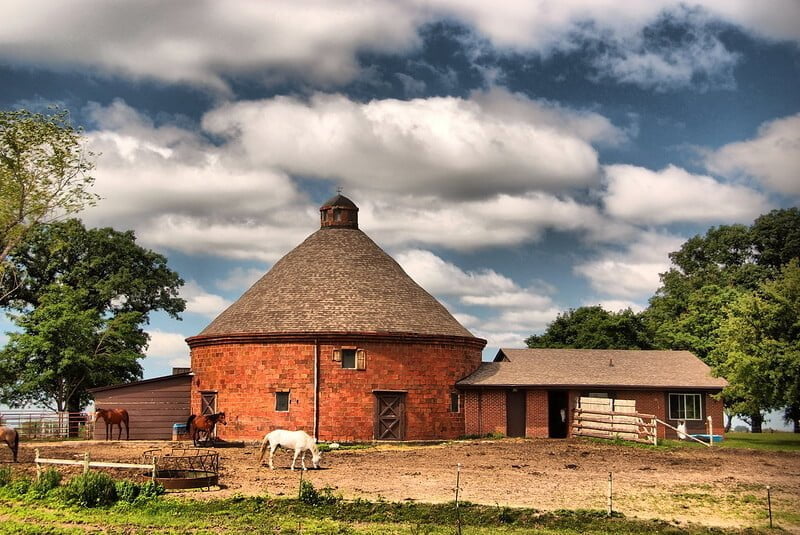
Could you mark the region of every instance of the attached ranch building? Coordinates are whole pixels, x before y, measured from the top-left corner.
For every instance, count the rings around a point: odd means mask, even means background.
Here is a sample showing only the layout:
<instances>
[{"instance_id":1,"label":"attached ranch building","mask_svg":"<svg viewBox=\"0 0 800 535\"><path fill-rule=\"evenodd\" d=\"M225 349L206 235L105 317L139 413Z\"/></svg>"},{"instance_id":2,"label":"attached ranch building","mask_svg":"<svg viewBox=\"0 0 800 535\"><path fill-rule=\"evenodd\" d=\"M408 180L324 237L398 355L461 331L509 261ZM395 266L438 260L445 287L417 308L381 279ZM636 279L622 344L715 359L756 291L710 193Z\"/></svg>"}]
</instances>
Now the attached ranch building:
<instances>
[{"instance_id":1,"label":"attached ranch building","mask_svg":"<svg viewBox=\"0 0 800 535\"><path fill-rule=\"evenodd\" d=\"M711 416L715 434L722 434L724 426L722 402L715 397L727 383L722 379L713 377L708 366L688 351L600 350L567 349L501 349L493 361L482 364L474 373L458 382L457 386L464 394L465 431L469 436L496 433L514 437L542 437L561 438L570 436L575 409L579 407L581 398L606 398L610 409L615 409L614 400L634 401L636 412L651 414L675 427L681 421L685 421L688 434L706 434L706 417ZM674 438L676 433L663 426L659 426L659 438Z\"/></svg>"}]
</instances>

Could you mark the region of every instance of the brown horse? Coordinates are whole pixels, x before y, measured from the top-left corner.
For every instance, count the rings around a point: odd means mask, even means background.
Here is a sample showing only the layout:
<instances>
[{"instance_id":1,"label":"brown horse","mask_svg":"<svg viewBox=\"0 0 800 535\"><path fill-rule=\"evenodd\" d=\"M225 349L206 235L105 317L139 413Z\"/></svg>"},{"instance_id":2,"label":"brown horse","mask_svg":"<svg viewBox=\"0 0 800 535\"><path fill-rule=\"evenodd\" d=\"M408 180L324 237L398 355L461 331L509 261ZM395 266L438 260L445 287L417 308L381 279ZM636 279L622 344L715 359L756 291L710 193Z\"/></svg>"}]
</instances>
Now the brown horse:
<instances>
[{"instance_id":1,"label":"brown horse","mask_svg":"<svg viewBox=\"0 0 800 535\"><path fill-rule=\"evenodd\" d=\"M188 432L192 438L194 446L197 447L199 442L199 432L205 433L205 441L212 439L212 434L217 423L221 423L227 425L224 412L212 414L196 416L193 414L188 418L186 426Z\"/></svg>"},{"instance_id":2,"label":"brown horse","mask_svg":"<svg viewBox=\"0 0 800 535\"><path fill-rule=\"evenodd\" d=\"M94 423L96 424L98 419L102 418L106 425L106 440L109 440L109 435L111 435L111 439L113 439L113 426L115 425L119 426L118 440L121 440L122 425L124 422L126 433L126 440L129 440L129 417L128 412L124 409L101 409L97 408L95 411Z\"/></svg>"},{"instance_id":3,"label":"brown horse","mask_svg":"<svg viewBox=\"0 0 800 535\"><path fill-rule=\"evenodd\" d=\"M4 441L8 445L12 452L13 462L17 462L18 451L19 445L19 433L13 427L0 426L0 441Z\"/></svg>"}]
</instances>

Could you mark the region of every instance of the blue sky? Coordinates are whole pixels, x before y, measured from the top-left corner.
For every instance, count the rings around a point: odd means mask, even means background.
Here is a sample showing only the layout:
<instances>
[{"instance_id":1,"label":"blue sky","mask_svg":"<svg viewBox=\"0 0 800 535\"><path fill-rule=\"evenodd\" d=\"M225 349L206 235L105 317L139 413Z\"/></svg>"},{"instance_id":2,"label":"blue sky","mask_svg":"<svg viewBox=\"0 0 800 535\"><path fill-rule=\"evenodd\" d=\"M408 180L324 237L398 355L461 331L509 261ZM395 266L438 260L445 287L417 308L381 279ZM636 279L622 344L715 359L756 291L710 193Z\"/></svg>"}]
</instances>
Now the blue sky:
<instances>
[{"instance_id":1,"label":"blue sky","mask_svg":"<svg viewBox=\"0 0 800 535\"><path fill-rule=\"evenodd\" d=\"M543 2L417 1L334 2L312 1L192 1L111 3L99 0L58 3L32 0L8 7L0 26L0 107L42 110L55 103L69 109L97 157L96 190L104 200L80 215L88 225L135 230L140 243L163 253L187 282L183 294L190 306L180 322L156 314L149 328L151 343L144 364L146 378L168 373L170 366L189 365L185 338L196 334L277 260L318 228L318 206L339 188L360 206L361 228L402 264L410 275L444 303L468 329L489 341L488 356L499 347L517 347L567 308L599 303L613 310L645 307L668 263L667 253L713 224L747 223L770 209L797 205L800 187L800 2L775 0L767 8L745 0L615 2L579 0Z\"/></svg>"}]
</instances>

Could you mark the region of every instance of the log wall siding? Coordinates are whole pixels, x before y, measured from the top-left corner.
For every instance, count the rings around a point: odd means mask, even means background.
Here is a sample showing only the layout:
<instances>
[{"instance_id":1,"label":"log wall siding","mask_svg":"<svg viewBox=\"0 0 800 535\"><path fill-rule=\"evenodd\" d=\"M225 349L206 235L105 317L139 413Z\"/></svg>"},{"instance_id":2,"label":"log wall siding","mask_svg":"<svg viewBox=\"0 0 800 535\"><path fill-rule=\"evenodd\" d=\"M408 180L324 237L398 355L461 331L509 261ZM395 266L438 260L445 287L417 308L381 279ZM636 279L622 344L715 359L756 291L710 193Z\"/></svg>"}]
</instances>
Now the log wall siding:
<instances>
[{"instance_id":1,"label":"log wall siding","mask_svg":"<svg viewBox=\"0 0 800 535\"><path fill-rule=\"evenodd\" d=\"M130 440L171 440L173 423L185 423L189 415L191 376L167 377L163 380L131 385L94 392L95 408L123 408L128 411L130 420ZM101 419L95 428L94 440L105 440L105 425ZM114 439L117 435L119 429L114 426ZM124 428L121 438L125 438Z\"/></svg>"}]
</instances>

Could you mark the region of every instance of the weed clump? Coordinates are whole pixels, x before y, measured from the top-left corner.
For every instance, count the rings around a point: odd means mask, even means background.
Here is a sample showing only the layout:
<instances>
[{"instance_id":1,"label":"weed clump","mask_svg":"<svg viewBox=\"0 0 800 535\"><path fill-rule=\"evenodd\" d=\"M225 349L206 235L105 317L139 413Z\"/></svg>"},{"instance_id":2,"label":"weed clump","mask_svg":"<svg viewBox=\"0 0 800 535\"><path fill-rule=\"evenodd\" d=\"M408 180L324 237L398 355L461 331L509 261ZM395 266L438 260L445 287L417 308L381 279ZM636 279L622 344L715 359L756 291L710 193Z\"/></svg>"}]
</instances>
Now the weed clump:
<instances>
[{"instance_id":1,"label":"weed clump","mask_svg":"<svg viewBox=\"0 0 800 535\"><path fill-rule=\"evenodd\" d=\"M63 496L66 502L86 507L91 507L106 506L114 504L117 500L116 484L113 478L102 472L88 472L74 478L64 487Z\"/></svg>"},{"instance_id":2,"label":"weed clump","mask_svg":"<svg viewBox=\"0 0 800 535\"><path fill-rule=\"evenodd\" d=\"M299 494L299 500L303 503L313 506L329 505L333 505L342 501L342 497L333 493L333 488L327 486L320 490L317 490L310 481L305 480L301 482Z\"/></svg>"}]
</instances>

